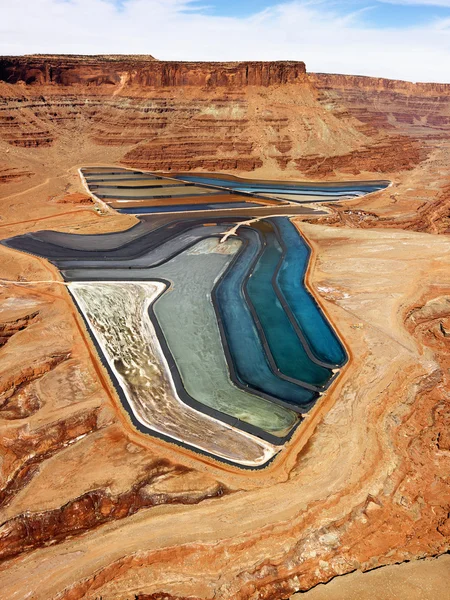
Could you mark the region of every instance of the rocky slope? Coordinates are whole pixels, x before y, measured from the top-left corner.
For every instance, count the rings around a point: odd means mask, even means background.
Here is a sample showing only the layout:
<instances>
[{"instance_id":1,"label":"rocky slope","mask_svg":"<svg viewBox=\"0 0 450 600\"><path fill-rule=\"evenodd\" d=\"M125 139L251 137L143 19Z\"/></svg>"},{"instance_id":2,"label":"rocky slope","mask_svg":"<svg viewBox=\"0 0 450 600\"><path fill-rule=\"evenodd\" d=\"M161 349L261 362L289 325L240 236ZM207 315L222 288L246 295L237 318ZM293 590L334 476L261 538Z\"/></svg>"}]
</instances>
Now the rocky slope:
<instances>
[{"instance_id":1,"label":"rocky slope","mask_svg":"<svg viewBox=\"0 0 450 600\"><path fill-rule=\"evenodd\" d=\"M303 63L200 64L159 62L143 57L25 57L0 59L0 237L7 237L44 228L86 233L121 230L134 223L132 216L105 214L87 200L76 169L81 165L119 163L154 169L211 169L269 178L387 177L394 182L390 189L334 206L321 224L297 223L316 252L308 281L324 309L344 339L352 358L348 366L277 460L263 471L244 473L162 441L138 434L126 419L57 271L45 261L0 247L0 593L4 598L133 600L198 598L279 600L341 574L448 552L450 546L449 441L450 297L449 254L450 184L449 87L354 77L306 74Z\"/></svg>"},{"instance_id":2,"label":"rocky slope","mask_svg":"<svg viewBox=\"0 0 450 600\"><path fill-rule=\"evenodd\" d=\"M344 107L359 120L380 129L392 130L396 129L414 136L435 139L445 138L450 130L450 84L416 83L368 77L324 74L310 74L309 79L321 93L322 102L335 103Z\"/></svg>"},{"instance_id":3,"label":"rocky slope","mask_svg":"<svg viewBox=\"0 0 450 600\"><path fill-rule=\"evenodd\" d=\"M301 62L249 63L181 63L129 58L4 57L0 62L0 138L10 146L29 148L59 147L68 136L99 147L120 146L124 164L159 170L187 170L191 169L252 171L259 168L303 172L316 176L340 170L358 173L365 170L409 169L419 161L420 151L411 139L400 134L380 133L338 106L335 110L322 101L322 94ZM318 157L325 155L336 158L326 165L318 164Z\"/></svg>"}]
</instances>

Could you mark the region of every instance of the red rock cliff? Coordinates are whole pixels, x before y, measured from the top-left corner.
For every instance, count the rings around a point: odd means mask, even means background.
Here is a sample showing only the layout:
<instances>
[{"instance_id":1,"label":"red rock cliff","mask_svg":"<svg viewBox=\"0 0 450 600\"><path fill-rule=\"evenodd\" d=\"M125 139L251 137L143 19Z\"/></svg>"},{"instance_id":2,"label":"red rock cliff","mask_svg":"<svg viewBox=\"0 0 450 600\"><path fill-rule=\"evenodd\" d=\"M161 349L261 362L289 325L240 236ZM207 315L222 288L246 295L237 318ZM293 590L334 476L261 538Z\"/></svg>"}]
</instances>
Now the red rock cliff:
<instances>
[{"instance_id":1,"label":"red rock cliff","mask_svg":"<svg viewBox=\"0 0 450 600\"><path fill-rule=\"evenodd\" d=\"M336 173L385 172L411 168L421 157L403 124L411 118L409 111L402 108L407 92L396 93L394 113L399 115L399 131L394 131L391 123L395 117L382 111L393 102L388 80L372 80L385 83L368 84L368 78L353 78L307 75L304 62L250 62L222 63L166 62L143 56L59 56L36 55L0 58L0 140L15 147L39 149L62 146L66 155L69 147L77 162L77 147L83 148L114 147L114 161L121 159L124 164L152 170L224 170L250 172L260 167L274 175L282 171L293 176L327 177ZM377 93L390 95L380 112ZM428 130L432 121L443 123L441 113L428 116ZM102 148L99 155L106 161L107 153Z\"/></svg>"},{"instance_id":2,"label":"red rock cliff","mask_svg":"<svg viewBox=\"0 0 450 600\"><path fill-rule=\"evenodd\" d=\"M331 101L341 105L360 121L373 125L378 129L397 129L406 134L418 137L435 138L450 134L450 84L428 83L414 83L405 81L349 75L309 74L309 79L321 94L321 100L327 103Z\"/></svg>"},{"instance_id":3,"label":"red rock cliff","mask_svg":"<svg viewBox=\"0 0 450 600\"><path fill-rule=\"evenodd\" d=\"M55 56L36 56L12 57L0 57L0 80L13 84L22 81L28 84L59 84L65 86L79 84L97 85L108 84L113 85L124 82L128 85L164 87L191 86L268 86L278 84L294 83L305 76L306 71L304 62L245 62L223 63L157 61L153 57L125 56L106 57L102 56Z\"/></svg>"}]
</instances>

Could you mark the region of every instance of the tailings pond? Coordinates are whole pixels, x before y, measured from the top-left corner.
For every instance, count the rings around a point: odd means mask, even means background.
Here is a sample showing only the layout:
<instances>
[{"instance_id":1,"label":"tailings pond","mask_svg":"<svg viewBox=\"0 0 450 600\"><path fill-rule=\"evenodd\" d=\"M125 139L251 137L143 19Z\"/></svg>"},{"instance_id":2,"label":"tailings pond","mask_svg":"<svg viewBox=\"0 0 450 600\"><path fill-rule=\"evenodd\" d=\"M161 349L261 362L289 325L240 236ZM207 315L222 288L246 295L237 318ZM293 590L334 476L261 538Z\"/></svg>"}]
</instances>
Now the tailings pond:
<instances>
[{"instance_id":1,"label":"tailings pond","mask_svg":"<svg viewBox=\"0 0 450 600\"><path fill-rule=\"evenodd\" d=\"M339 374L348 357L342 343L304 282L310 255L310 248L288 216L304 209L302 198L308 202L340 201L382 189L390 182L358 182L323 184L250 181L228 176L191 174L171 176L112 167L91 167L80 170L83 182L93 195L116 211L137 214L140 222L126 231L93 235L69 234L52 231L37 231L1 241L9 247L48 259L59 269L75 302L133 426L143 434L154 435L243 468L261 468L277 454L301 424L304 417Z\"/></svg>"}]
</instances>

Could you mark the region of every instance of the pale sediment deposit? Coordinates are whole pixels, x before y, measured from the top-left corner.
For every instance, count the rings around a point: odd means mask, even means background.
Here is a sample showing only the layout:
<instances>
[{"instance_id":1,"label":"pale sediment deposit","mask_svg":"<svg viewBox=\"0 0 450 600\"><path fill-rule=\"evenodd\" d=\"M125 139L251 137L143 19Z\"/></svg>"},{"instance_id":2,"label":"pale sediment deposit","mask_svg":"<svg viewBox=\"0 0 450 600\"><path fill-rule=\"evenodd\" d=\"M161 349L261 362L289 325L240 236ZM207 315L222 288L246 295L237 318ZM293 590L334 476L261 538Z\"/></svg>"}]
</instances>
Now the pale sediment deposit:
<instances>
[{"instance_id":1,"label":"pale sediment deposit","mask_svg":"<svg viewBox=\"0 0 450 600\"><path fill-rule=\"evenodd\" d=\"M156 281L152 283L142 282L72 283L69 288L76 299L115 375L125 390L126 400L133 414L144 427L143 431L149 430L167 435L176 440L187 443L208 453L239 464L256 467L267 462L277 451L276 447L191 408L179 398L157 336L148 314L148 309L166 288L166 284Z\"/></svg>"},{"instance_id":2,"label":"pale sediment deposit","mask_svg":"<svg viewBox=\"0 0 450 600\"><path fill-rule=\"evenodd\" d=\"M92 235L99 252L114 250L171 221L169 214L152 215L139 226L134 216L110 210L94 199L88 203L78 168L114 165L148 170L215 171L262 180L390 180L392 185L367 196L320 204L326 214L314 213L293 220L313 250L305 281L348 353L349 360L274 459L261 469L245 469L156 436L142 434L131 424L86 326L56 266L39 256L0 245L0 594L6 598L136 600L160 599L283 600L300 591L319 599L323 582L329 592L369 600L373 585L382 593L392 565L407 562L408 576L400 585L401 598L414 600L415 568L432 587L421 588L421 600L446 598L439 581L448 581L448 560L438 559L431 573L420 559L446 554L450 547L450 442L449 431L450 307L450 174L450 90L448 86L306 73L303 63L209 65L124 58L15 57L0 60L0 151L0 235L3 240L26 234L47 230L47 242L59 245L64 233ZM131 300L125 289L116 290L108 280L108 291L128 307L135 300L142 315L139 287ZM257 461L258 449L248 437L238 450ZM221 441L237 434L222 423ZM346 587L342 576L355 570L354 583ZM217 445L212 426L201 437ZM82 251L84 241L71 237L71 248ZM144 319L132 319L131 328L147 327ZM170 384L158 381L169 399ZM117 314L105 324L114 331ZM148 353L157 355L149 337ZM271 205L261 215L275 214Z\"/></svg>"}]
</instances>

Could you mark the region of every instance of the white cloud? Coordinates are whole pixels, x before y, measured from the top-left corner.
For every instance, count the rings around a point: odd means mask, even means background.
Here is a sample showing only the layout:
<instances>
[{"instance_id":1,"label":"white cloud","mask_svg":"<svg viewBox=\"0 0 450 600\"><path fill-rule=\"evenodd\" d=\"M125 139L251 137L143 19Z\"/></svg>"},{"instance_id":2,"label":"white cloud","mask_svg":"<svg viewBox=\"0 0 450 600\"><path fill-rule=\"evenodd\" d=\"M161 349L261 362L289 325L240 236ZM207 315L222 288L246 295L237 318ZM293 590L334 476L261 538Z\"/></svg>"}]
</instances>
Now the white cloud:
<instances>
[{"instance_id":1,"label":"white cloud","mask_svg":"<svg viewBox=\"0 0 450 600\"><path fill-rule=\"evenodd\" d=\"M450 33L444 22L412 28L375 29L364 24L358 11L346 14L329 4L320 2L292 2L280 4L246 18L236 18L212 16L195 9L200 4L183 0L126 0L119 9L114 2L106 0L15 0L0 0L0 54L51 53L94 54L98 53L151 54L160 59L173 60L304 60L309 71L359 74L422 81L450 82Z\"/></svg>"}]
</instances>

